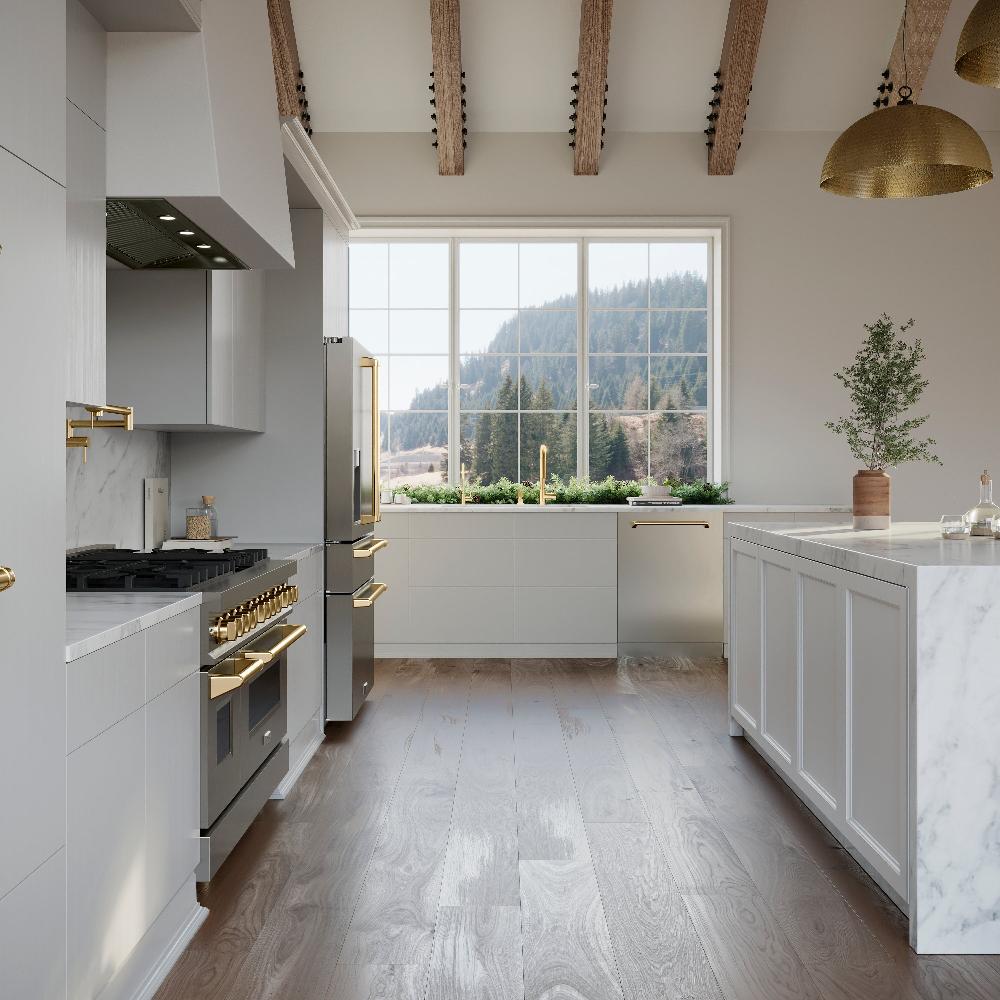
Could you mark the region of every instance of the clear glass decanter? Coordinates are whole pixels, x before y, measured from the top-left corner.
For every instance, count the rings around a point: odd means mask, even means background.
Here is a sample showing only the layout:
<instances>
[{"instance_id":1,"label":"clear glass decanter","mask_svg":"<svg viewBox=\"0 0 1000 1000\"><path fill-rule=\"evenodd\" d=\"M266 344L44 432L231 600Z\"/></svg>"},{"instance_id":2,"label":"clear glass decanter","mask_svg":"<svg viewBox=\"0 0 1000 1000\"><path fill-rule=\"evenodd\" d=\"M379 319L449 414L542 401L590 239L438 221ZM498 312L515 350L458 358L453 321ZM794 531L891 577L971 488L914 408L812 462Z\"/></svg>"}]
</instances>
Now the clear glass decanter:
<instances>
[{"instance_id":1,"label":"clear glass decanter","mask_svg":"<svg viewBox=\"0 0 1000 1000\"><path fill-rule=\"evenodd\" d=\"M973 536L988 536L992 537L994 520L1000 521L1000 507L993 502L992 491L992 479L986 469L980 477L980 495L978 504L968 511L966 515Z\"/></svg>"}]
</instances>

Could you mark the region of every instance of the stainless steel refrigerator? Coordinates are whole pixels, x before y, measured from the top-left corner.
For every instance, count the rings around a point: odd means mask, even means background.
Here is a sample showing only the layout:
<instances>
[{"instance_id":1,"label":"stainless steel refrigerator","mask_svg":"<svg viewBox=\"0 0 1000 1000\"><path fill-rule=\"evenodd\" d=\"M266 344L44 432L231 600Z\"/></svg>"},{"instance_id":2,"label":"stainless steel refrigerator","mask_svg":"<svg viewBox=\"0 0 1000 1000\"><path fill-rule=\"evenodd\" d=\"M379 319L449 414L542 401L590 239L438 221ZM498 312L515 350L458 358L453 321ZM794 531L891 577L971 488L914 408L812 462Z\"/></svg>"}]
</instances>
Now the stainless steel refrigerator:
<instances>
[{"instance_id":1,"label":"stainless steel refrigerator","mask_svg":"<svg viewBox=\"0 0 1000 1000\"><path fill-rule=\"evenodd\" d=\"M338 338L325 341L326 420L325 437L325 510L326 720L331 721L352 721L374 686L374 604L388 588L376 578L376 553L388 545L387 540L374 538L375 525L380 521L380 425L378 360L353 338Z\"/></svg>"}]
</instances>

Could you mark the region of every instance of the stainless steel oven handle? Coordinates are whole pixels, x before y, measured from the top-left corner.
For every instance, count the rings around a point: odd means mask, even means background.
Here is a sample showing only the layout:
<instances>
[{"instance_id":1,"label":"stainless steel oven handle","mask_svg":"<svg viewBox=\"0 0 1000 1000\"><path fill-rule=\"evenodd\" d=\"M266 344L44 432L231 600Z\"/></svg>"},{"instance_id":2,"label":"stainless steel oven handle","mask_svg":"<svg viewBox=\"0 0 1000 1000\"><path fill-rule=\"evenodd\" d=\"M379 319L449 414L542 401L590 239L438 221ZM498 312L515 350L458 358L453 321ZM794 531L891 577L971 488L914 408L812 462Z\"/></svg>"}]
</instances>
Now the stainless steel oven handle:
<instances>
[{"instance_id":1,"label":"stainless steel oven handle","mask_svg":"<svg viewBox=\"0 0 1000 1000\"><path fill-rule=\"evenodd\" d=\"M253 650L241 652L236 659L250 660L249 664L241 670L233 674L209 675L209 698L212 700L229 693L247 683L286 649L309 631L306 625L289 625L277 627L287 630L280 640L268 650L257 651Z\"/></svg>"}]
</instances>

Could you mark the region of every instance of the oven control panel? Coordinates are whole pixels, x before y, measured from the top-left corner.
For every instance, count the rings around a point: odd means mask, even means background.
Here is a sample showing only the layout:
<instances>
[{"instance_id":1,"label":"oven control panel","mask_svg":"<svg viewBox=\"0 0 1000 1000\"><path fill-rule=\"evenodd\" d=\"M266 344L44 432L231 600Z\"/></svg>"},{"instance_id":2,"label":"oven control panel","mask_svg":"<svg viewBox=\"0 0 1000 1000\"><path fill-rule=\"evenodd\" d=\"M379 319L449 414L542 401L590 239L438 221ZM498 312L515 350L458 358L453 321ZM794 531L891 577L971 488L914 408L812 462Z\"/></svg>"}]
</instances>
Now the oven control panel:
<instances>
[{"instance_id":1,"label":"oven control panel","mask_svg":"<svg viewBox=\"0 0 1000 1000\"><path fill-rule=\"evenodd\" d=\"M292 585L284 585L261 593L243 604L227 610L213 619L209 629L210 638L217 644L233 641L247 634L296 602L299 597L299 587Z\"/></svg>"}]
</instances>

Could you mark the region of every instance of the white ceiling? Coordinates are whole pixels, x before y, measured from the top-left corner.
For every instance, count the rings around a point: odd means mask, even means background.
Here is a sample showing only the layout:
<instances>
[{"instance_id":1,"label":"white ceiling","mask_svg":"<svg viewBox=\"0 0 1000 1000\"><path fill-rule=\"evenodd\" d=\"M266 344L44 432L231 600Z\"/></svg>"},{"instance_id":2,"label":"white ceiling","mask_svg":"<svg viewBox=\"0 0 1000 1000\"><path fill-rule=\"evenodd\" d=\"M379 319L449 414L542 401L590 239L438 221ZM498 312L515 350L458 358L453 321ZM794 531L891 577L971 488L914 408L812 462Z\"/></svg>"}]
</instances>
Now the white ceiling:
<instances>
[{"instance_id":1,"label":"white ceiling","mask_svg":"<svg viewBox=\"0 0 1000 1000\"><path fill-rule=\"evenodd\" d=\"M431 65L428 0L291 0L314 130L337 132L426 132L431 128L428 84ZM747 129L839 131L869 110L902 13L903 0L769 0ZM580 0L463 0L461 7L463 66L467 73L468 125L471 132L553 132L569 128L571 74L577 55ZM699 131L704 127L713 73L718 63L729 0L617 0L614 9L609 67L608 128L617 131ZM964 83L951 70L957 37L974 0L954 0L921 100L958 113L980 130L1000 130L1000 92Z\"/></svg>"}]
</instances>

